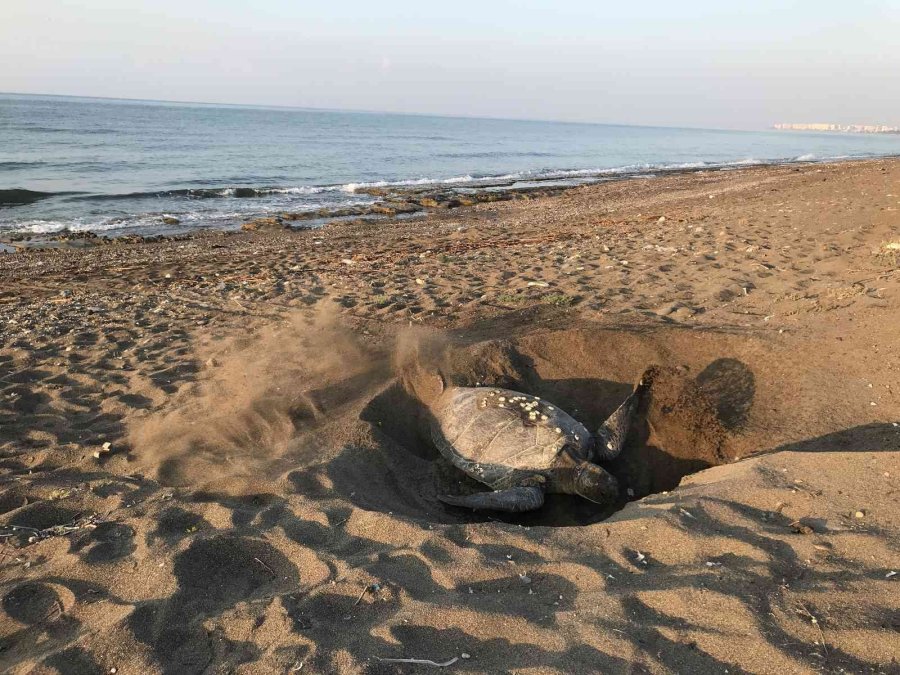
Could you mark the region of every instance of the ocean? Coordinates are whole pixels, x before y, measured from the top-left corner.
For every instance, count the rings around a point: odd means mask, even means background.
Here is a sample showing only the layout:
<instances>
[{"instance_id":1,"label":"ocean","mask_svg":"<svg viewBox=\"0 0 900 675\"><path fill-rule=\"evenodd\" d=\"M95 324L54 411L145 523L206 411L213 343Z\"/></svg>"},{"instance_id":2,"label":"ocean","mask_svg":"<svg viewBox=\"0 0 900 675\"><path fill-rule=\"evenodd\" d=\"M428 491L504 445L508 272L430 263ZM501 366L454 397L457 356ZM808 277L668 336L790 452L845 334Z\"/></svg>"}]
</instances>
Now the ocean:
<instances>
[{"instance_id":1,"label":"ocean","mask_svg":"<svg viewBox=\"0 0 900 675\"><path fill-rule=\"evenodd\" d=\"M493 186L563 185L648 177L670 170L695 169L723 170L753 164L858 158L900 154L900 136L759 131L753 132L428 116L281 108L0 94L0 234L90 231L109 235L177 233L200 228L235 229L248 219L283 212L305 212L371 203L375 197L358 190L374 186L431 185L464 189Z\"/></svg>"}]
</instances>

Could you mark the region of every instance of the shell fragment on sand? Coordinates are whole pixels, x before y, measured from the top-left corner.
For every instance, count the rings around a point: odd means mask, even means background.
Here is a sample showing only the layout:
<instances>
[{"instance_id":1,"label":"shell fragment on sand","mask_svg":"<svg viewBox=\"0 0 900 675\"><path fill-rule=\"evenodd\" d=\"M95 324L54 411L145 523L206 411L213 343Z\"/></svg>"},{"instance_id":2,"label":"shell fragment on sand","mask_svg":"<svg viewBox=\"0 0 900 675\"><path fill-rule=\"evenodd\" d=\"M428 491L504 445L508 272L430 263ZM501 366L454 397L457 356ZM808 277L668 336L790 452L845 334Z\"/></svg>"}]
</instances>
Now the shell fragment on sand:
<instances>
[{"instance_id":1,"label":"shell fragment on sand","mask_svg":"<svg viewBox=\"0 0 900 675\"><path fill-rule=\"evenodd\" d=\"M104 442L100 450L98 450L93 453L93 457L98 460L107 455L111 453L111 442Z\"/></svg>"}]
</instances>

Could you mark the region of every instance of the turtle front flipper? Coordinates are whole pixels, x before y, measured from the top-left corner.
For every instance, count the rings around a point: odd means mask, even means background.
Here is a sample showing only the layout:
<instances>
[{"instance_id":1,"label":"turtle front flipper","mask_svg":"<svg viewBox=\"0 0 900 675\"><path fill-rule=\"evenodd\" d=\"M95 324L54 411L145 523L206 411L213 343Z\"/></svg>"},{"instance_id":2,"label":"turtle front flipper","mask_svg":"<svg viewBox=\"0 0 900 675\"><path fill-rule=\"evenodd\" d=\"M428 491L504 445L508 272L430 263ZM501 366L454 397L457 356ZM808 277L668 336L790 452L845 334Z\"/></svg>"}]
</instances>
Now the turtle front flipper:
<instances>
[{"instance_id":1,"label":"turtle front flipper","mask_svg":"<svg viewBox=\"0 0 900 675\"><path fill-rule=\"evenodd\" d=\"M468 508L475 510L492 510L516 513L536 510L544 504L544 489L536 486L523 487L519 486L501 490L479 493L463 496L444 495L437 497L443 502L450 505Z\"/></svg>"},{"instance_id":2,"label":"turtle front flipper","mask_svg":"<svg viewBox=\"0 0 900 675\"><path fill-rule=\"evenodd\" d=\"M621 452L624 447L630 426L639 406L642 394L649 388L654 370L649 368L643 375L631 394L625 400L602 424L595 437L594 460L608 461L616 458Z\"/></svg>"}]
</instances>

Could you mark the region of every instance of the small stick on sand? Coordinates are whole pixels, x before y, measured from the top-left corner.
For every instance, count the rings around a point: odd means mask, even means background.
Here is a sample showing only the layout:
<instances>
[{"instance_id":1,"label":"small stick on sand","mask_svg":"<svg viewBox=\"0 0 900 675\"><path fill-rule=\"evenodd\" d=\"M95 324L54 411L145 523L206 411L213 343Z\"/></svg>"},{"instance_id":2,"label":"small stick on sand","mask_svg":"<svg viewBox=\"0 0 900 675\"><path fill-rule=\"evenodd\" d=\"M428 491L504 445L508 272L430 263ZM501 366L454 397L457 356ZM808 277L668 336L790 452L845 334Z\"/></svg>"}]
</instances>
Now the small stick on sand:
<instances>
[{"instance_id":1,"label":"small stick on sand","mask_svg":"<svg viewBox=\"0 0 900 675\"><path fill-rule=\"evenodd\" d=\"M355 602L354 601L353 607L357 606L362 600L366 593L368 592L369 588L367 585L363 590L362 592Z\"/></svg>"},{"instance_id":2,"label":"small stick on sand","mask_svg":"<svg viewBox=\"0 0 900 675\"><path fill-rule=\"evenodd\" d=\"M407 659L399 658L384 658L376 657L379 661L389 663L405 663L421 665L427 665L442 668L451 666L459 660L459 657L455 657L445 662L441 663L425 659L417 659L411 658Z\"/></svg>"},{"instance_id":3,"label":"small stick on sand","mask_svg":"<svg viewBox=\"0 0 900 675\"><path fill-rule=\"evenodd\" d=\"M275 577L277 576L277 575L272 568L265 563L259 558L254 556L254 560L257 562L270 573Z\"/></svg>"},{"instance_id":4,"label":"small stick on sand","mask_svg":"<svg viewBox=\"0 0 900 675\"><path fill-rule=\"evenodd\" d=\"M818 628L821 640L821 645L826 656L828 655L828 650L823 629L817 618L809 610L806 606L798 602L799 612L800 613L810 619L811 623Z\"/></svg>"},{"instance_id":5,"label":"small stick on sand","mask_svg":"<svg viewBox=\"0 0 900 675\"><path fill-rule=\"evenodd\" d=\"M26 526L18 525L10 525L8 526L2 526L6 528L10 528L14 530L21 530L28 531L36 533L40 533L43 531L36 528Z\"/></svg>"},{"instance_id":6,"label":"small stick on sand","mask_svg":"<svg viewBox=\"0 0 900 675\"><path fill-rule=\"evenodd\" d=\"M367 592L372 591L376 591L380 590L380 584L371 584L365 586L362 592L355 602L354 601L353 607L356 607L363 599Z\"/></svg>"}]
</instances>

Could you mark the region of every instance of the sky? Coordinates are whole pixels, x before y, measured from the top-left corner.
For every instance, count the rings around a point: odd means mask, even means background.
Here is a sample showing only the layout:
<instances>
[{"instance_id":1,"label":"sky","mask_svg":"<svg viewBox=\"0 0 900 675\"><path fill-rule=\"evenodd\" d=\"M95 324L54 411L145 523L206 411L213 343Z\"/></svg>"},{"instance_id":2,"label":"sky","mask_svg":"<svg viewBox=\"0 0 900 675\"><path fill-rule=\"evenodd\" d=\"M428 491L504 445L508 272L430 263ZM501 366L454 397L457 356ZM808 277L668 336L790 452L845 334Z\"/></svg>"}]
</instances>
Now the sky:
<instances>
[{"instance_id":1,"label":"sky","mask_svg":"<svg viewBox=\"0 0 900 675\"><path fill-rule=\"evenodd\" d=\"M758 130L779 122L900 123L900 0L730 1L455 0L451 2L342 0L7 0L0 16L0 91L474 116Z\"/></svg>"}]
</instances>

